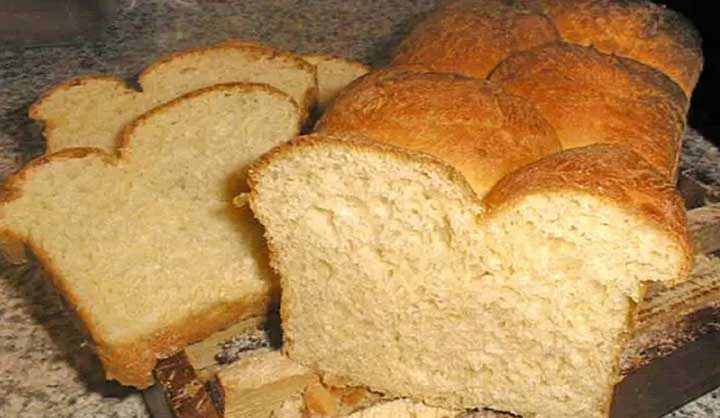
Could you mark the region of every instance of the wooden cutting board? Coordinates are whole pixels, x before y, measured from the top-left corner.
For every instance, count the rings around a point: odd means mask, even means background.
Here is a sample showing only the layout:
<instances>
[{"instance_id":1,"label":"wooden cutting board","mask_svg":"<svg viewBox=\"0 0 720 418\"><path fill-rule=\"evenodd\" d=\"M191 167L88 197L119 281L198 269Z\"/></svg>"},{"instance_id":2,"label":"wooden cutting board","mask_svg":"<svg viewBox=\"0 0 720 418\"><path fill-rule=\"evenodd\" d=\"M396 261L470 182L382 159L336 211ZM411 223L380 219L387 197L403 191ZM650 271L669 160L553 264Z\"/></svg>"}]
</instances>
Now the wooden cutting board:
<instances>
[{"instance_id":1,"label":"wooden cutting board","mask_svg":"<svg viewBox=\"0 0 720 418\"><path fill-rule=\"evenodd\" d=\"M689 207L688 220L696 254L696 265L688 281L672 289L652 287L638 309L634 333L621 357L622 381L617 385L611 411L611 418L658 418L720 385L720 258L711 254L720 250L720 205L711 201L718 194L699 186L692 178L680 178L679 187ZM155 371L157 385L143 393L154 418L213 418L223 416L223 410L228 418L241 417L232 411L242 411L242 400L224 390L223 381L242 381L243 377L229 367L238 353L262 346L279 346L277 321L270 321L263 327L260 319L251 319L228 330L218 333L174 356L159 363ZM497 413L497 418L509 416Z\"/></svg>"}]
</instances>

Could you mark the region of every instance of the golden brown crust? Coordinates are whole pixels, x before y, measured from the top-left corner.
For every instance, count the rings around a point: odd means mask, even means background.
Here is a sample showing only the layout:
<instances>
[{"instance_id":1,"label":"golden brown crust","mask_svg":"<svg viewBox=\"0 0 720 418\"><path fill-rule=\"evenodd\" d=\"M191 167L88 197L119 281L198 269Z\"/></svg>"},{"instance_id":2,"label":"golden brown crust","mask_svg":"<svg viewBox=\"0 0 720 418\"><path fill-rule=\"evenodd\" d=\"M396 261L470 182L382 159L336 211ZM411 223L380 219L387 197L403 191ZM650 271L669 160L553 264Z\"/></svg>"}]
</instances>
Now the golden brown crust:
<instances>
[{"instance_id":1,"label":"golden brown crust","mask_svg":"<svg viewBox=\"0 0 720 418\"><path fill-rule=\"evenodd\" d=\"M393 60L393 65L422 64L437 72L457 73L478 78L485 78L496 65L513 51L522 51L538 45L558 41L558 34L551 20L546 16L534 0L461 0L450 2L438 8L424 21L419 24L403 42Z\"/></svg>"},{"instance_id":2,"label":"golden brown crust","mask_svg":"<svg viewBox=\"0 0 720 418\"><path fill-rule=\"evenodd\" d=\"M679 86L659 71L631 60L603 54L591 48L563 43L557 43L514 54L500 64L490 76L490 80L495 81L511 93L526 98L535 105L543 116L555 129L564 149L599 143L614 143L627 145L672 180L676 176L682 135L685 125L685 117L689 103Z\"/></svg>"},{"instance_id":3,"label":"golden brown crust","mask_svg":"<svg viewBox=\"0 0 720 418\"><path fill-rule=\"evenodd\" d=\"M683 248L685 255L684 265L677 277L685 277L690 269L692 261L691 243L687 231L687 221L683 201L672 184L649 164L627 147L615 145L591 145L554 154L520 169L503 178L484 198L483 203L488 215L492 216L525 196L542 193L557 193L565 190L578 191L612 201L616 205L635 213L650 224L672 236Z\"/></svg>"},{"instance_id":4,"label":"golden brown crust","mask_svg":"<svg viewBox=\"0 0 720 418\"><path fill-rule=\"evenodd\" d=\"M700 36L690 22L681 15L665 7L648 1L636 0L540 0L548 15L552 17L561 36L565 41L586 46L592 46L604 53L630 58L659 70L666 74L680 86L689 98L697 82L703 66L703 60Z\"/></svg>"},{"instance_id":5,"label":"golden brown crust","mask_svg":"<svg viewBox=\"0 0 720 418\"><path fill-rule=\"evenodd\" d=\"M405 66L376 71L351 83L334 101L317 125L316 133L351 133L369 137L379 141L432 155L452 165L465 176L478 195L482 195L498 180L510 171L560 149L554 131L536 111L522 100L506 93L497 86L486 81L450 74L433 73L419 66Z\"/></svg>"},{"instance_id":6,"label":"golden brown crust","mask_svg":"<svg viewBox=\"0 0 720 418\"><path fill-rule=\"evenodd\" d=\"M224 50L241 49L246 52L254 54L257 58L273 60L278 59L283 60L299 69L313 74L314 83L312 87L305 92L302 102L297 104L303 112L302 119L306 118L317 99L317 74L315 66L302 59L302 57L294 53L274 48L260 43L249 41L231 39L212 46L189 49L164 56L156 60L142 71L138 77L138 82L142 86L144 78L150 74L160 69L164 64L183 58L195 55L200 56L204 54L211 53Z\"/></svg>"}]
</instances>

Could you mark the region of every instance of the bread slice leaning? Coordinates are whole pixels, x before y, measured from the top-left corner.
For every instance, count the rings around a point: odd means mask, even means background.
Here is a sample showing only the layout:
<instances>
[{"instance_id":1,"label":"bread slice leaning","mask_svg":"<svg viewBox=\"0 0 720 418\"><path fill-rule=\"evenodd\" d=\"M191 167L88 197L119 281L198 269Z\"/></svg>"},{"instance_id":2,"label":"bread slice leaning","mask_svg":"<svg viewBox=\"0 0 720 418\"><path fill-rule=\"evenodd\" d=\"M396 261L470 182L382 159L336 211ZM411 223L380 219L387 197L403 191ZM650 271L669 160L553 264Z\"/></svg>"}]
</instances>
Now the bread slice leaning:
<instances>
[{"instance_id":1,"label":"bread slice leaning","mask_svg":"<svg viewBox=\"0 0 720 418\"><path fill-rule=\"evenodd\" d=\"M250 207L265 227L272 264L281 276L282 295L281 310L286 352L291 358L327 376L337 376L393 396L407 397L450 409L484 407L537 418L607 418L618 369L619 353L626 339L636 302L642 297L646 280L671 285L683 280L691 264L682 203L671 184L633 152L620 146L598 145L553 154L508 175L481 201L458 170L428 155L354 137L317 135L296 139L262 157L250 170Z\"/></svg>"},{"instance_id":2,"label":"bread slice leaning","mask_svg":"<svg viewBox=\"0 0 720 418\"><path fill-rule=\"evenodd\" d=\"M358 62L332 56L318 55L307 55L302 58L316 67L318 84L318 90L317 109L321 114L339 92L356 79L364 75L370 71L370 67Z\"/></svg>"},{"instance_id":3,"label":"bread slice leaning","mask_svg":"<svg viewBox=\"0 0 720 418\"><path fill-rule=\"evenodd\" d=\"M248 82L268 84L290 95L306 117L316 100L317 92L315 68L297 55L261 44L234 40L203 48L191 49L160 58L153 63L140 74L138 80L141 92L131 88L123 79L106 76L92 76L70 79L54 87L43 95L31 108L29 113L31 118L45 124L45 136L47 143L47 154L69 147L95 147L112 151L117 145L119 134L128 123L147 111L191 91L217 84L236 82Z\"/></svg>"},{"instance_id":4,"label":"bread slice leaning","mask_svg":"<svg viewBox=\"0 0 720 418\"><path fill-rule=\"evenodd\" d=\"M152 372L156 359L169 356L191 341L201 339L247 316L265 313L275 301L277 281L267 265L266 252L260 229L248 209L238 210L231 204L232 196L244 190L247 164L266 151L298 134L302 115L291 97L266 85L228 84L202 89L172 101L141 116L125 130L118 156L93 148L72 148L35 160L7 183L0 208L0 232L28 243L68 303L77 312L93 340L108 376L128 386L146 387L153 383Z\"/></svg>"}]
</instances>

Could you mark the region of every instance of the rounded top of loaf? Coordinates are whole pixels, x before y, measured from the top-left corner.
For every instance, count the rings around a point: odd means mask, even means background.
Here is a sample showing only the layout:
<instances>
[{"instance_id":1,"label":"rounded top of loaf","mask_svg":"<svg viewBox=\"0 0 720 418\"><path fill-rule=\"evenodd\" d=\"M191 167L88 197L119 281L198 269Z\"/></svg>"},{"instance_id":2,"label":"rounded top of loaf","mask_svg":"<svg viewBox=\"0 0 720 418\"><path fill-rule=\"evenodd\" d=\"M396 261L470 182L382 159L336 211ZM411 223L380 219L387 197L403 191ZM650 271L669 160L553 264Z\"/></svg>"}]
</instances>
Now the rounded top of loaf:
<instances>
[{"instance_id":1,"label":"rounded top of loaf","mask_svg":"<svg viewBox=\"0 0 720 418\"><path fill-rule=\"evenodd\" d=\"M594 49L566 43L557 43L514 54L501 63L489 77L511 93L526 98L535 105L543 116L555 129L564 149L599 143L614 143L625 144L671 179L676 173L685 114L689 103L679 86L662 73L650 67L632 60L603 54Z\"/></svg>"},{"instance_id":2,"label":"rounded top of loaf","mask_svg":"<svg viewBox=\"0 0 720 418\"><path fill-rule=\"evenodd\" d=\"M591 194L610 201L640 216L657 227L671 235L685 249L686 257L684 273L689 270L691 261L691 246L687 231L687 221L683 201L672 184L643 159L626 146L597 144L569 150L554 154L519 169L500 180L486 196L483 201L487 216L498 213L518 200L531 195L547 193L563 193L575 191Z\"/></svg>"},{"instance_id":3,"label":"rounded top of loaf","mask_svg":"<svg viewBox=\"0 0 720 418\"><path fill-rule=\"evenodd\" d=\"M437 72L451 72L484 79L495 66L511 52L528 49L541 44L558 41L558 34L552 22L534 0L460 0L445 3L439 7L422 22L418 24L403 42L393 60L393 65L422 64Z\"/></svg>"},{"instance_id":4,"label":"rounded top of loaf","mask_svg":"<svg viewBox=\"0 0 720 418\"><path fill-rule=\"evenodd\" d=\"M686 95L690 96L698 80L703 65L703 61L700 36L691 23L680 14L663 6L648 1L638 0L540 0L548 15L552 17L561 36L566 41L586 46L592 46L604 53L630 58L660 70L680 85Z\"/></svg>"},{"instance_id":5,"label":"rounded top of loaf","mask_svg":"<svg viewBox=\"0 0 720 418\"><path fill-rule=\"evenodd\" d=\"M433 73L419 66L390 68L374 72L354 82L337 97L316 127L317 132L358 134L386 143L429 154L452 165L464 175L480 197L498 180L510 171L560 149L555 133L548 123L526 102L505 92L493 83L452 74Z\"/></svg>"}]
</instances>

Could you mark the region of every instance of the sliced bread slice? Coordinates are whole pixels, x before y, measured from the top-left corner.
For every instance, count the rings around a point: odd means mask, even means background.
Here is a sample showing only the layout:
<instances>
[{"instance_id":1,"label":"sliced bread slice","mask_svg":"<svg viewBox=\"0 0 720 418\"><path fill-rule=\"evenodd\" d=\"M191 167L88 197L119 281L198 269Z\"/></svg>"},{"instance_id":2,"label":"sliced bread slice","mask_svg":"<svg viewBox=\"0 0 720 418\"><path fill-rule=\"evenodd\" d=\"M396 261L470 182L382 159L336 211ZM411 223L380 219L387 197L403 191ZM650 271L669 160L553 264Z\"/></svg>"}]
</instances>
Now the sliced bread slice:
<instances>
[{"instance_id":1,"label":"sliced bread slice","mask_svg":"<svg viewBox=\"0 0 720 418\"><path fill-rule=\"evenodd\" d=\"M370 67L358 62L332 56L318 55L308 55L302 57L308 62L316 67L317 72L318 90L317 109L321 114L332 100L336 97L339 92L354 80L364 75L370 71Z\"/></svg>"},{"instance_id":2,"label":"sliced bread slice","mask_svg":"<svg viewBox=\"0 0 720 418\"><path fill-rule=\"evenodd\" d=\"M684 279L691 262L683 206L672 185L634 152L620 146L598 145L559 152L507 175L481 202L460 172L433 157L354 137L317 135L297 139L268 153L250 168L250 205L266 231L272 264L281 276L282 295L281 310L285 350L291 358L327 376L339 376L353 384L451 409L485 407L537 418L606 418L618 372L619 355L627 336L636 302L642 297L646 280L672 285Z\"/></svg>"},{"instance_id":3,"label":"sliced bread slice","mask_svg":"<svg viewBox=\"0 0 720 418\"><path fill-rule=\"evenodd\" d=\"M28 243L70 306L76 311L97 347L108 376L128 385L145 388L153 382L152 372L156 359L167 357L191 341L198 340L249 315L264 314L275 302L277 282L268 265L260 228L247 208L241 211L232 206L231 196L244 190L247 165L266 150L299 134L301 114L291 97L266 85L227 84L196 91L150 111L131 124L123 133L123 148L114 156L97 149L73 148L36 160L7 182L0 209L0 231Z\"/></svg>"},{"instance_id":4,"label":"sliced bread slice","mask_svg":"<svg viewBox=\"0 0 720 418\"><path fill-rule=\"evenodd\" d=\"M290 95L306 116L316 100L317 92L315 68L297 55L252 42L228 41L217 45L180 52L158 59L140 74L138 81L142 91L137 91L127 85L125 81L116 77L93 76L70 79L50 89L31 108L29 114L31 118L45 124L44 134L47 142L47 154L69 147L94 147L112 151L118 144L119 134L126 125L145 112L184 94L211 85L234 82L247 82L268 84Z\"/></svg>"}]
</instances>

